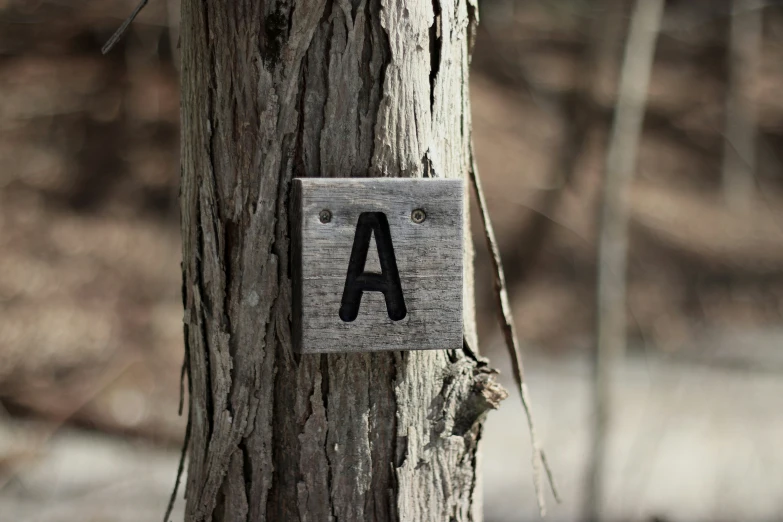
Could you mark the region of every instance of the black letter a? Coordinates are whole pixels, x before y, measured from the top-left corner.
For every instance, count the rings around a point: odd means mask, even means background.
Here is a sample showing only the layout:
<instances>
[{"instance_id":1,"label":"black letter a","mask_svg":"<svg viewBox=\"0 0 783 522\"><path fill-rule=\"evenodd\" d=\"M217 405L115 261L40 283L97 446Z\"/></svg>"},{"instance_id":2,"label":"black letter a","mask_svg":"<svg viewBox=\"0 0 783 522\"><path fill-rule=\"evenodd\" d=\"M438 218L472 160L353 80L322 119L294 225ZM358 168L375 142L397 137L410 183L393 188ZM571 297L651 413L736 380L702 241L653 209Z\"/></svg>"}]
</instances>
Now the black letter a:
<instances>
[{"instance_id":1,"label":"black letter a","mask_svg":"<svg viewBox=\"0 0 783 522\"><path fill-rule=\"evenodd\" d=\"M383 212L365 212L360 214L357 226L344 289L339 315L344 322L351 322L357 318L363 291L378 291L384 293L389 318L395 321L403 319L407 313L392 243L388 221ZM374 232L382 274L364 272L365 264L373 232Z\"/></svg>"}]
</instances>

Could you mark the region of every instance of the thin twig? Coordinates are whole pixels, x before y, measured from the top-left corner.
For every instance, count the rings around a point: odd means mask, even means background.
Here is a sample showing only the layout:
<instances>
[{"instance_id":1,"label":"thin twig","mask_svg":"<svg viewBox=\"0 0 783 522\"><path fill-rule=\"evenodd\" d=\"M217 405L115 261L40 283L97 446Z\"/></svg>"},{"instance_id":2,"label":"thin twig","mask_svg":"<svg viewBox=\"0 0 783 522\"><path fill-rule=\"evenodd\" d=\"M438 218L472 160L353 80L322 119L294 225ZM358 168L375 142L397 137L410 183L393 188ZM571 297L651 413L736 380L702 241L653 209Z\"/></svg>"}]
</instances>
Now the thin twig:
<instances>
[{"instance_id":1,"label":"thin twig","mask_svg":"<svg viewBox=\"0 0 783 522\"><path fill-rule=\"evenodd\" d=\"M512 363L514 377L519 390L528 425L533 454L532 455L533 479L539 508L541 516L546 516L546 507L543 489L541 483L541 470L544 469L555 500L560 504L560 498L555 481L546 456L537 439L533 418L531 402L525 381L520 349L507 292L505 277L499 250L492 225L488 214L485 196L481 184L475 159L473 144L471 140L470 149L470 155L471 167L469 172L470 180L476 194L486 240L493 267L493 277L496 299L498 307L498 318Z\"/></svg>"},{"instance_id":2,"label":"thin twig","mask_svg":"<svg viewBox=\"0 0 783 522\"><path fill-rule=\"evenodd\" d=\"M106 55L118 42L122 37L141 10L145 7L149 0L141 0L137 6L127 19L123 23L101 49L102 54Z\"/></svg>"}]
</instances>

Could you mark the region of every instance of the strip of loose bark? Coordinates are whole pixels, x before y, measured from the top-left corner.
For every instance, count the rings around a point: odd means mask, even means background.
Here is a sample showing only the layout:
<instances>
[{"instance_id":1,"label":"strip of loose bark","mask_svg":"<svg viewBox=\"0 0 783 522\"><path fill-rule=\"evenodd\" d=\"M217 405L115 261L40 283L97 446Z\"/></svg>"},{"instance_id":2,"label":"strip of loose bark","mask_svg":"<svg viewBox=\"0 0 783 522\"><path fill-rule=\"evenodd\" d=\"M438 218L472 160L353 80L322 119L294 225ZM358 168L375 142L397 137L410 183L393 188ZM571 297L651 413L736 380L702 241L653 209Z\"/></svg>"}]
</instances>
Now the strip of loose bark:
<instances>
[{"instance_id":1,"label":"strip of loose bark","mask_svg":"<svg viewBox=\"0 0 783 522\"><path fill-rule=\"evenodd\" d=\"M123 23L101 49L103 55L105 55L117 44L141 10L145 7L149 0L141 0L137 6L127 19Z\"/></svg>"},{"instance_id":2,"label":"strip of loose bark","mask_svg":"<svg viewBox=\"0 0 783 522\"><path fill-rule=\"evenodd\" d=\"M169 522L170 517L174 507L179 489L180 484L184 471L184 467L190 442L192 425L191 418L191 408L188 404L188 416L184 438L182 444L181 453L175 480L175 484L168 503L166 511L164 515L163 522ZM181 369L180 382L180 392L178 412L179 416L182 416L183 412L185 392L184 385L186 376L188 379L188 401L191 398L190 375L188 368L188 353L186 344L184 354L184 358ZM187 340L187 329L184 336Z\"/></svg>"},{"instance_id":3,"label":"strip of loose bark","mask_svg":"<svg viewBox=\"0 0 783 522\"><path fill-rule=\"evenodd\" d=\"M189 413L180 457L174 487L169 500L163 521L165 522L169 522L176 500L182 476L183 476L185 462L189 445L191 432L191 422L190 415Z\"/></svg>"},{"instance_id":4,"label":"strip of loose bark","mask_svg":"<svg viewBox=\"0 0 783 522\"><path fill-rule=\"evenodd\" d=\"M559 504L560 498L554 477L545 454L538 441L533 418L531 402L525 381L520 349L508 296L504 272L499 250L488 212L484 193L481 184L475 159L473 144L471 140L470 149L470 155L471 167L469 172L470 180L476 194L487 245L490 255L493 268L493 278L496 302L498 309L498 318L511 360L515 381L519 390L529 429L532 451L533 480L536 492L538 505L541 516L546 516L546 506L542 484L541 473L542 467L545 472L554 497Z\"/></svg>"}]
</instances>

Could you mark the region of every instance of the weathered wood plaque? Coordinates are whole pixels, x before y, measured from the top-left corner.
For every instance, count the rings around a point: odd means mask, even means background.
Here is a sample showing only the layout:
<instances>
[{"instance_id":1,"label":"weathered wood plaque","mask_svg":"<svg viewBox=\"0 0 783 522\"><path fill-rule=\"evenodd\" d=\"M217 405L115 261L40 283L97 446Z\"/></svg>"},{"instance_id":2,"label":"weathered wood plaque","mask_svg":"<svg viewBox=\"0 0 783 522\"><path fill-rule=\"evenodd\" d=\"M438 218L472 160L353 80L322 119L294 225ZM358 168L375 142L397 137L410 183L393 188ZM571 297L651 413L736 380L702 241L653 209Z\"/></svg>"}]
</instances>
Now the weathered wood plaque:
<instances>
[{"instance_id":1,"label":"weathered wood plaque","mask_svg":"<svg viewBox=\"0 0 783 522\"><path fill-rule=\"evenodd\" d=\"M300 353L363 352L387 350L458 349L462 347L463 211L464 186L460 180L405 178L295 178L291 197L294 305L294 346Z\"/></svg>"}]
</instances>

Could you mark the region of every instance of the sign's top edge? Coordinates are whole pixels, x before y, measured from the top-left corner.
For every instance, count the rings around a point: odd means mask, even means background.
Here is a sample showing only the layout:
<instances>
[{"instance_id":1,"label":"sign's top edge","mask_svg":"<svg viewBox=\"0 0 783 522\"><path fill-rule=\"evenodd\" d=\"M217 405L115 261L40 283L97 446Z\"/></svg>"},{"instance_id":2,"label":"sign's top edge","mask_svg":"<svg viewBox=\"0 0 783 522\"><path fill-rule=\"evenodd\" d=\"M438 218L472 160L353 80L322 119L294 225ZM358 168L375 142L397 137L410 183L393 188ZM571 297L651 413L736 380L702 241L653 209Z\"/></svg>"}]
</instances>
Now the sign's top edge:
<instances>
[{"instance_id":1,"label":"sign's top edge","mask_svg":"<svg viewBox=\"0 0 783 522\"><path fill-rule=\"evenodd\" d=\"M461 178L434 178L392 177L366 177L362 178L352 177L342 177L338 178L330 177L295 177L292 181L307 183L333 183L338 182L352 183L365 181L380 182L426 182L424 183L437 182L464 183L465 180Z\"/></svg>"}]
</instances>

